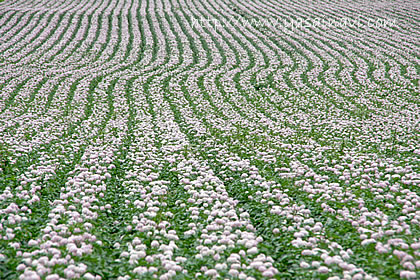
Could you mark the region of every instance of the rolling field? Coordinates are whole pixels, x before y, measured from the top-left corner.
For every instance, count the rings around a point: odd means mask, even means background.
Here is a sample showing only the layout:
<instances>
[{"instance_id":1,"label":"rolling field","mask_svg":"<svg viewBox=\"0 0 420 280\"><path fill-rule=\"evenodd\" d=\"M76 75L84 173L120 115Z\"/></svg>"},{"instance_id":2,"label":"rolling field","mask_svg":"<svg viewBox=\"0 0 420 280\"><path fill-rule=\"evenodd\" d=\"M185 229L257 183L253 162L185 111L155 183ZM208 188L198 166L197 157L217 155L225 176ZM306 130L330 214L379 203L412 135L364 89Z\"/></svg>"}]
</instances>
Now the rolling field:
<instances>
[{"instance_id":1,"label":"rolling field","mask_svg":"<svg viewBox=\"0 0 420 280\"><path fill-rule=\"evenodd\" d=\"M381 1L185 0L0 0L0 280L115 279L119 280L140 279L296 279L361 280L420 279L420 89L420 1Z\"/></svg>"}]
</instances>

